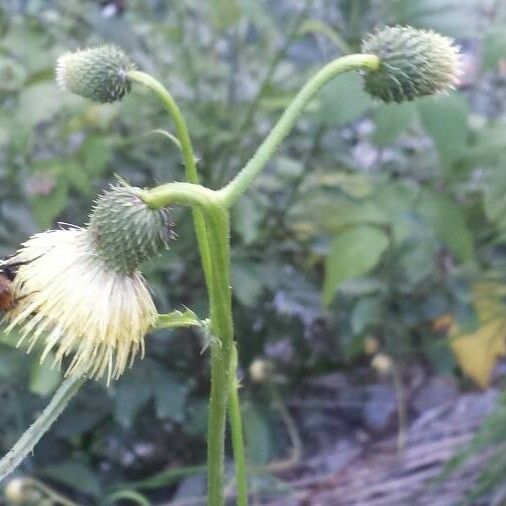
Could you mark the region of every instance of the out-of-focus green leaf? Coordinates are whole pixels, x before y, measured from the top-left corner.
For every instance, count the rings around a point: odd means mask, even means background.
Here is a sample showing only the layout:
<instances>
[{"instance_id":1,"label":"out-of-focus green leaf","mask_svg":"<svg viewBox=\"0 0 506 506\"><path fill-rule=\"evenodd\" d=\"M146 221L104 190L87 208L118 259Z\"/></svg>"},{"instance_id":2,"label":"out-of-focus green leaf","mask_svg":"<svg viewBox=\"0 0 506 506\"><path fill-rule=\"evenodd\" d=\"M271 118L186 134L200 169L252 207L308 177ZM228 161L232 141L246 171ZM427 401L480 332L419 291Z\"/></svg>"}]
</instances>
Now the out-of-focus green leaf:
<instances>
[{"instance_id":1,"label":"out-of-focus green leaf","mask_svg":"<svg viewBox=\"0 0 506 506\"><path fill-rule=\"evenodd\" d=\"M84 167L87 173L95 177L101 175L110 160L112 152L109 139L100 137L91 137L87 139L82 148L82 154L84 161Z\"/></svg>"},{"instance_id":2,"label":"out-of-focus green leaf","mask_svg":"<svg viewBox=\"0 0 506 506\"><path fill-rule=\"evenodd\" d=\"M143 408L150 399L154 398L157 416L180 422L182 421L189 386L189 382L183 383L161 365L153 360L147 359L142 362L138 363L134 369L122 377L118 384L115 401L115 411L116 419L122 424L127 427L131 426L137 413Z\"/></svg>"},{"instance_id":3,"label":"out-of-focus green leaf","mask_svg":"<svg viewBox=\"0 0 506 506\"><path fill-rule=\"evenodd\" d=\"M49 354L43 363L34 362L31 369L29 387L31 392L35 393L42 396L46 396L55 391L61 381L62 377L60 368L57 366L52 366L54 359L54 354Z\"/></svg>"},{"instance_id":4,"label":"out-of-focus green leaf","mask_svg":"<svg viewBox=\"0 0 506 506\"><path fill-rule=\"evenodd\" d=\"M152 396L153 390L149 375L144 373L143 368L138 365L135 369L124 375L118 383L115 398L115 417L117 421L125 427L129 427L132 425L136 415Z\"/></svg>"},{"instance_id":5,"label":"out-of-focus green leaf","mask_svg":"<svg viewBox=\"0 0 506 506\"><path fill-rule=\"evenodd\" d=\"M208 4L211 11L211 17L215 26L218 31L223 31L236 23L240 15L240 6L237 0L216 0Z\"/></svg>"},{"instance_id":6,"label":"out-of-focus green leaf","mask_svg":"<svg viewBox=\"0 0 506 506\"><path fill-rule=\"evenodd\" d=\"M378 264L389 243L388 236L382 231L375 227L362 225L345 230L335 236L332 242L327 256L323 292L323 299L326 305L330 304L338 288L344 281L365 275Z\"/></svg>"},{"instance_id":7,"label":"out-of-focus green leaf","mask_svg":"<svg viewBox=\"0 0 506 506\"><path fill-rule=\"evenodd\" d=\"M376 108L373 115L376 127L373 138L374 142L379 146L386 146L394 142L402 132L408 128L416 117L416 105L410 102L399 104L383 104Z\"/></svg>"},{"instance_id":8,"label":"out-of-focus green leaf","mask_svg":"<svg viewBox=\"0 0 506 506\"><path fill-rule=\"evenodd\" d=\"M466 223L466 219L463 209L456 203L444 195L433 192L426 192L420 202L420 211L426 220L427 219L433 228L436 236L441 242L447 245L459 261L464 262L471 260L473 255L473 238L470 230Z\"/></svg>"},{"instance_id":9,"label":"out-of-focus green leaf","mask_svg":"<svg viewBox=\"0 0 506 506\"><path fill-rule=\"evenodd\" d=\"M91 469L88 465L75 461L69 461L44 467L41 474L54 480L59 483L66 485L80 492L87 494L96 498L101 496L102 488L98 477Z\"/></svg>"},{"instance_id":10,"label":"out-of-focus green leaf","mask_svg":"<svg viewBox=\"0 0 506 506\"><path fill-rule=\"evenodd\" d=\"M258 236L259 232L259 228L264 216L264 210L257 200L247 195L238 201L232 210L232 217L235 230L240 234L245 244L252 244Z\"/></svg>"},{"instance_id":11,"label":"out-of-focus green leaf","mask_svg":"<svg viewBox=\"0 0 506 506\"><path fill-rule=\"evenodd\" d=\"M500 60L504 60L506 57L506 25L501 25L488 32L483 42L483 49L482 62L483 68L488 70L496 67Z\"/></svg>"},{"instance_id":12,"label":"out-of-focus green leaf","mask_svg":"<svg viewBox=\"0 0 506 506\"><path fill-rule=\"evenodd\" d=\"M380 299L375 297L365 297L367 298L360 299L354 307L351 316L351 327L354 334L361 334L372 324L379 321L381 318L382 311Z\"/></svg>"},{"instance_id":13,"label":"out-of-focus green leaf","mask_svg":"<svg viewBox=\"0 0 506 506\"><path fill-rule=\"evenodd\" d=\"M189 387L188 383L184 383L181 379L161 369L154 379L154 393L156 412L157 416L161 419L167 419L181 423L184 419L184 411Z\"/></svg>"},{"instance_id":14,"label":"out-of-focus green leaf","mask_svg":"<svg viewBox=\"0 0 506 506\"><path fill-rule=\"evenodd\" d=\"M453 162L461 156L467 144L468 134L467 120L469 112L469 108L467 102L463 96L456 94L448 95L435 98L430 97L418 100L418 107L423 125L428 133L433 139L441 161L444 166L449 168Z\"/></svg>"},{"instance_id":15,"label":"out-of-focus green leaf","mask_svg":"<svg viewBox=\"0 0 506 506\"><path fill-rule=\"evenodd\" d=\"M66 207L68 200L68 186L65 180L61 179L58 179L54 188L48 194L32 197L31 202L34 215L37 222L43 230L52 226L55 220Z\"/></svg>"},{"instance_id":16,"label":"out-of-focus green leaf","mask_svg":"<svg viewBox=\"0 0 506 506\"><path fill-rule=\"evenodd\" d=\"M246 306L253 306L262 294L264 288L264 284L261 273L260 266L252 262L242 261L234 261L232 265L232 284L235 296Z\"/></svg>"},{"instance_id":17,"label":"out-of-focus green leaf","mask_svg":"<svg viewBox=\"0 0 506 506\"><path fill-rule=\"evenodd\" d=\"M243 404L243 420L245 441L249 461L257 465L265 464L270 460L272 444L272 435L268 421L261 407L250 401Z\"/></svg>"},{"instance_id":18,"label":"out-of-focus green leaf","mask_svg":"<svg viewBox=\"0 0 506 506\"><path fill-rule=\"evenodd\" d=\"M319 105L318 111L314 114L315 119L325 124L336 126L341 126L353 121L363 116L366 112L374 107L377 103L372 100L369 95L364 92L360 78L356 73L348 73L339 76L334 80L327 84L320 94L318 101Z\"/></svg>"},{"instance_id":19,"label":"out-of-focus green leaf","mask_svg":"<svg viewBox=\"0 0 506 506\"><path fill-rule=\"evenodd\" d=\"M69 103L73 103L72 97L63 93L53 82L42 82L33 85L25 89L20 93L17 111L17 120L21 124L28 127L33 127L41 122L50 120Z\"/></svg>"},{"instance_id":20,"label":"out-of-focus green leaf","mask_svg":"<svg viewBox=\"0 0 506 506\"><path fill-rule=\"evenodd\" d=\"M435 30L443 34L458 37L470 37L476 35L480 27L479 22L480 17L478 8L479 4L474 0L390 0L382 3L382 7L387 20L387 24L393 24L410 25L419 28L426 28Z\"/></svg>"}]
</instances>

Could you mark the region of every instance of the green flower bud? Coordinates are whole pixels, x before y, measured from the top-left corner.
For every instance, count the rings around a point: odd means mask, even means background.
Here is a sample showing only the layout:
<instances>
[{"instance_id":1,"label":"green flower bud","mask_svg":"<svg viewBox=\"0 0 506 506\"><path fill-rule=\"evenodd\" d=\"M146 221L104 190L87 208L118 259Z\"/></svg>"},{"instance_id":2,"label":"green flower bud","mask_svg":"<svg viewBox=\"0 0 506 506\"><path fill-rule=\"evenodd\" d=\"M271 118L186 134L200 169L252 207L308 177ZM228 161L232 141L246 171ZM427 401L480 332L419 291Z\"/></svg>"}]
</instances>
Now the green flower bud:
<instances>
[{"instance_id":1,"label":"green flower bud","mask_svg":"<svg viewBox=\"0 0 506 506\"><path fill-rule=\"evenodd\" d=\"M121 99L130 92L131 84L127 76L128 71L134 69L134 64L126 54L118 47L107 45L101 47L83 50L64 54L58 59L56 67L56 82L63 89L70 92L101 103L113 102Z\"/></svg>"},{"instance_id":2,"label":"green flower bud","mask_svg":"<svg viewBox=\"0 0 506 506\"><path fill-rule=\"evenodd\" d=\"M442 36L432 31L420 30L409 27L394 26L378 30L364 41L362 45L362 52L366 54L373 54L379 57L380 65L378 70L365 73L363 77L365 89L369 94L386 102L412 100L416 97L441 93L452 89L460 73L460 65L459 50L452 39Z\"/></svg>"},{"instance_id":3,"label":"green flower bud","mask_svg":"<svg viewBox=\"0 0 506 506\"><path fill-rule=\"evenodd\" d=\"M88 228L94 249L110 268L125 274L132 274L143 261L152 258L168 247L169 239L174 237L169 215L166 209L150 209L139 196L140 189L123 185L114 186L108 191L99 197L90 217Z\"/></svg>"}]
</instances>

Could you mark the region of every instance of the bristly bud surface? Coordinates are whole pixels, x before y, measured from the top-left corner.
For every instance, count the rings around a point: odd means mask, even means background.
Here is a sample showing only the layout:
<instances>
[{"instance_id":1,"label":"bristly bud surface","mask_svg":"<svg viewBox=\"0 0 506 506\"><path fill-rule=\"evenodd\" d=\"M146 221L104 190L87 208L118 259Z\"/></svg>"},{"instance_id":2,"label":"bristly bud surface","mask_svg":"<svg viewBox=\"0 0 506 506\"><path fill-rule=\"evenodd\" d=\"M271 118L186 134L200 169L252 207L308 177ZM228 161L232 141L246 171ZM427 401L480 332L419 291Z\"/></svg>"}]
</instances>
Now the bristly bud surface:
<instances>
[{"instance_id":1,"label":"bristly bud surface","mask_svg":"<svg viewBox=\"0 0 506 506\"><path fill-rule=\"evenodd\" d=\"M139 196L140 189L121 184L112 187L98 198L91 215L88 228L96 252L107 264L111 268L118 272L129 274L135 271L141 263L155 256L168 247L168 242L174 236L169 214L167 209L150 209Z\"/></svg>"},{"instance_id":2,"label":"bristly bud surface","mask_svg":"<svg viewBox=\"0 0 506 506\"><path fill-rule=\"evenodd\" d=\"M399 102L412 100L417 97L443 93L453 88L460 74L460 61L459 48L455 45L453 40L431 31L415 29L411 27L396 26L383 28L370 35L362 43L362 53L377 55L380 60L379 70L364 73L364 87L369 94L386 102Z\"/></svg>"},{"instance_id":3,"label":"bristly bud surface","mask_svg":"<svg viewBox=\"0 0 506 506\"><path fill-rule=\"evenodd\" d=\"M77 51L64 54L58 59L56 67L56 82L62 89L100 103L114 102L120 100L130 92L131 86L127 73L136 67L129 57L120 48L110 45Z\"/></svg>"}]
</instances>

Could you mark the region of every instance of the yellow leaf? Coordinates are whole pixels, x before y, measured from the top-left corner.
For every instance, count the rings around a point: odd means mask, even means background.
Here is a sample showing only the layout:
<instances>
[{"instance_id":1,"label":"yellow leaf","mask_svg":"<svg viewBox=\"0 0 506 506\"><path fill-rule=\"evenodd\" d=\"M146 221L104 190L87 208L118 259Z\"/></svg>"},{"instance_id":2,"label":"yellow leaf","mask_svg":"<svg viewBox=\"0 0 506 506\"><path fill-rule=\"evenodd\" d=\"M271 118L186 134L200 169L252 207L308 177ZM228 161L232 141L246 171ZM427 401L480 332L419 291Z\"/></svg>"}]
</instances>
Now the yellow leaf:
<instances>
[{"instance_id":1,"label":"yellow leaf","mask_svg":"<svg viewBox=\"0 0 506 506\"><path fill-rule=\"evenodd\" d=\"M505 326L506 322L502 320L496 320L480 327L477 331L467 334L458 333L458 329L452 330L450 345L460 366L466 374L474 380L480 387L485 388L489 385L491 376L496 360L502 356L506 355L506 342L505 338L506 328Z\"/></svg>"},{"instance_id":2,"label":"yellow leaf","mask_svg":"<svg viewBox=\"0 0 506 506\"><path fill-rule=\"evenodd\" d=\"M474 380L481 388L486 388L490 384L491 375L497 359L506 355L506 306L503 301L506 294L506 285L493 282L480 282L473 287L473 302L480 324L478 329L469 333L463 333L455 322L450 328L450 346L453 351L460 366L466 374Z\"/></svg>"}]
</instances>

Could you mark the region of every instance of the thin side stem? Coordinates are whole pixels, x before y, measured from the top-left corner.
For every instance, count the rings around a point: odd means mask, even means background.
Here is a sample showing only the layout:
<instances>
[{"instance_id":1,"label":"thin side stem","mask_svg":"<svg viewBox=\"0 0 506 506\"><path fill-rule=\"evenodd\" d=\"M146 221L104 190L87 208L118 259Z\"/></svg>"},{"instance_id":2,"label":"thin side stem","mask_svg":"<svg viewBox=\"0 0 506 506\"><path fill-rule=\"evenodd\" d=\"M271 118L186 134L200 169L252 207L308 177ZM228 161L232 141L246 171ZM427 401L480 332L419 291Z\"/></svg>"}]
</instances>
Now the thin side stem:
<instances>
[{"instance_id":1,"label":"thin side stem","mask_svg":"<svg viewBox=\"0 0 506 506\"><path fill-rule=\"evenodd\" d=\"M65 408L69 402L77 393L87 379L83 377L68 376L63 382L57 390L50 402L33 424L29 427L15 444L11 450L0 460L0 481L14 470L34 448L37 443L50 428Z\"/></svg>"},{"instance_id":2,"label":"thin side stem","mask_svg":"<svg viewBox=\"0 0 506 506\"><path fill-rule=\"evenodd\" d=\"M236 487L237 487L237 502L238 506L246 506L248 503L248 491L247 472L244 447L242 423L239 396L238 394L239 384L236 374L238 362L236 345L234 344L232 356L231 373L231 383L229 397L229 419L234 459Z\"/></svg>"},{"instance_id":3,"label":"thin side stem","mask_svg":"<svg viewBox=\"0 0 506 506\"><path fill-rule=\"evenodd\" d=\"M365 54L355 54L342 57L329 63L324 67L308 81L295 97L271 131L245 166L231 182L219 191L223 205L229 207L249 188L252 182L261 172L281 143L288 134L306 105L323 86L338 75L351 70L365 69L369 71L376 71L379 66L378 56Z\"/></svg>"},{"instance_id":4,"label":"thin side stem","mask_svg":"<svg viewBox=\"0 0 506 506\"><path fill-rule=\"evenodd\" d=\"M194 152L186 123L182 114L177 104L167 89L158 81L150 75L140 71L128 71L128 79L132 81L143 85L155 93L171 116L176 129L176 133L181 145L181 149L185 170L186 178L189 183L199 184L199 179ZM206 239L205 221L201 209L195 208L192 210L198 245L203 267L206 284L210 283L210 272L211 266L209 246Z\"/></svg>"}]
</instances>

